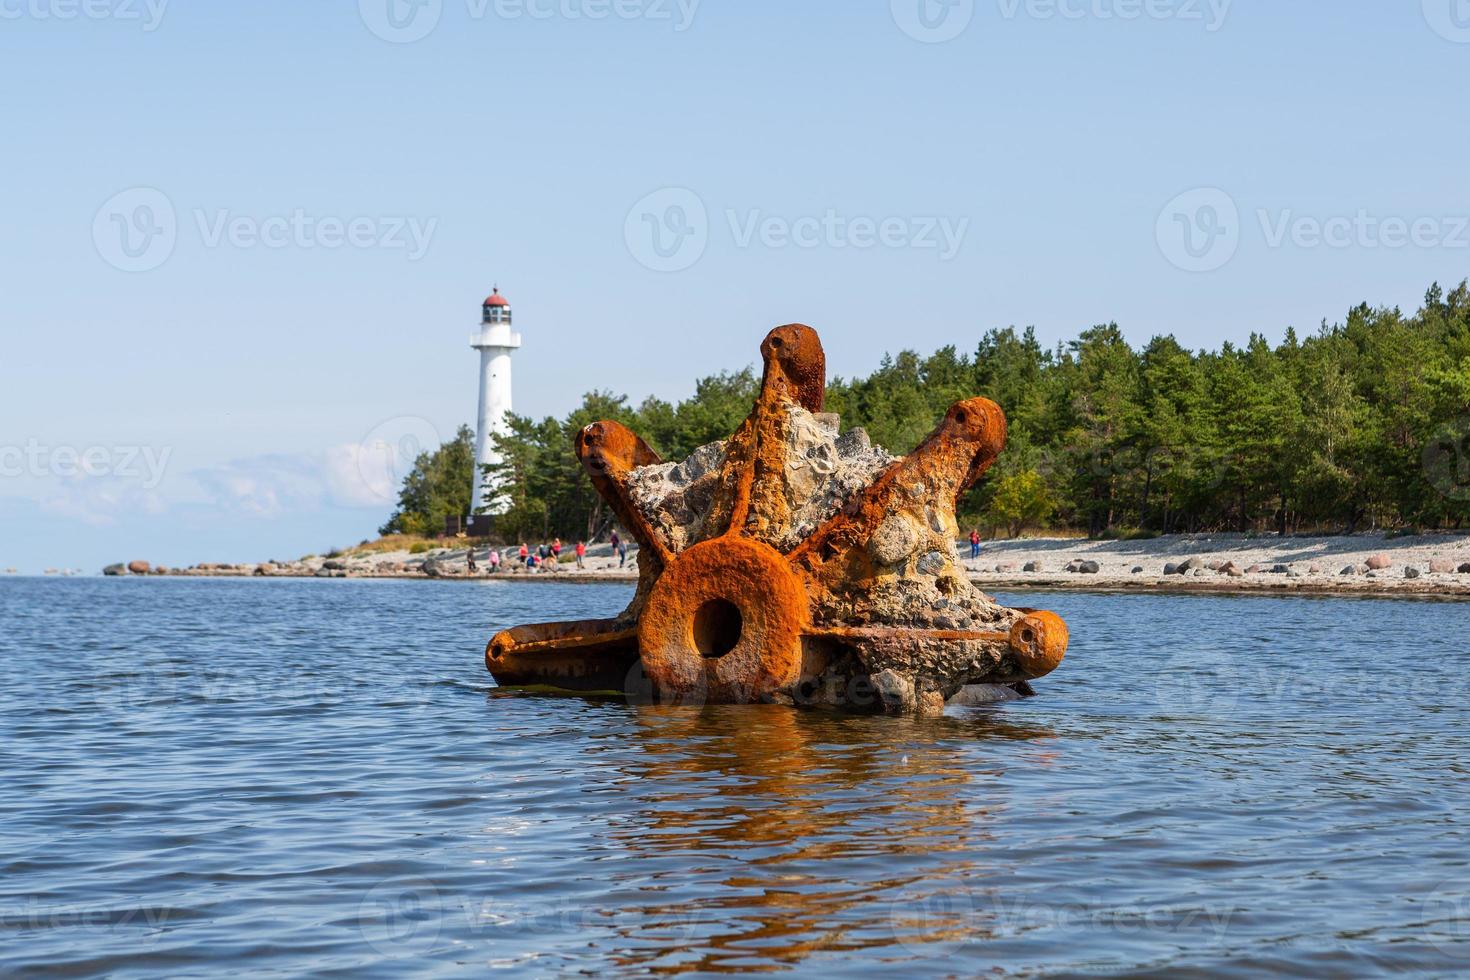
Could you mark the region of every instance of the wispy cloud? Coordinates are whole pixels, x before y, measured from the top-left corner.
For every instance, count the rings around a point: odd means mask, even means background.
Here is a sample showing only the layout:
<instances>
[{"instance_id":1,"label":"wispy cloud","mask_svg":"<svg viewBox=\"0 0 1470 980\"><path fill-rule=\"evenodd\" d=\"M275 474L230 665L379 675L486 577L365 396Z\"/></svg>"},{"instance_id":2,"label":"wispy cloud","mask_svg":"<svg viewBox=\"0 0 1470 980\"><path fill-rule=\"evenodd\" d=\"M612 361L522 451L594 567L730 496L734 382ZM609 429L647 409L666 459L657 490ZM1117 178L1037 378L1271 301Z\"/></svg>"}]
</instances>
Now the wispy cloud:
<instances>
[{"instance_id":1,"label":"wispy cloud","mask_svg":"<svg viewBox=\"0 0 1470 980\"><path fill-rule=\"evenodd\" d=\"M230 515L266 519L328 507L363 509L389 507L396 497L400 474L393 448L383 443L338 445L318 453L266 455L235 460L222 465L195 470L191 474L211 503Z\"/></svg>"}]
</instances>

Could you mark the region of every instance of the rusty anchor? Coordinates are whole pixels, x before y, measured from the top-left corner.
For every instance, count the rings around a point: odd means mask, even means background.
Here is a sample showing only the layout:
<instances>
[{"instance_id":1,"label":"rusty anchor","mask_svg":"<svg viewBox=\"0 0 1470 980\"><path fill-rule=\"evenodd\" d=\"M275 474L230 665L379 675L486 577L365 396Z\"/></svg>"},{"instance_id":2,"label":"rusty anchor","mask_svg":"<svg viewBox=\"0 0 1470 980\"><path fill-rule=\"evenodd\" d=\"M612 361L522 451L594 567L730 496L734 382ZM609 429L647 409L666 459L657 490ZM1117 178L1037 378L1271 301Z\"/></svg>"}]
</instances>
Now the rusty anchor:
<instances>
[{"instance_id":1,"label":"rusty anchor","mask_svg":"<svg viewBox=\"0 0 1470 980\"><path fill-rule=\"evenodd\" d=\"M665 462L638 436L617 422L596 422L578 433L575 450L598 492L640 546L638 588L628 608L614 619L519 626L496 634L486 650L486 665L499 685L549 687L574 692L615 692L681 704L774 702L934 715L967 684L1014 685L1019 690L1058 667L1069 643L1066 624L1052 612L1002 607L970 583L955 557L957 500L983 476L1005 446L1006 420L998 404L980 397L958 402L913 453L897 459L871 444L861 428L842 433L836 415L824 414L825 355L815 330L796 323L772 330L760 347L765 370L754 410L728 441L701 448L683 462Z\"/></svg>"}]
</instances>

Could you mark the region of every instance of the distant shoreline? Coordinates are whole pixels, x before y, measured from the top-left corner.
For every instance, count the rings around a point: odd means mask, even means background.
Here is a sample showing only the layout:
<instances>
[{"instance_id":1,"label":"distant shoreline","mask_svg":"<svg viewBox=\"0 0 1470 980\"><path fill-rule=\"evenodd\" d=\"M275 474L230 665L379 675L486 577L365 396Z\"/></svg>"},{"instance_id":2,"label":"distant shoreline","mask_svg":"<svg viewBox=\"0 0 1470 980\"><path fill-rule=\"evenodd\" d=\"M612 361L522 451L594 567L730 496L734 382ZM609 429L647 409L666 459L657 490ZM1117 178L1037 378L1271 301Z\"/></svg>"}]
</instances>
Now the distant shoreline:
<instances>
[{"instance_id":1,"label":"distant shoreline","mask_svg":"<svg viewBox=\"0 0 1470 980\"><path fill-rule=\"evenodd\" d=\"M1173 535L1147 539L1103 541L1057 538L1029 538L984 542L979 559L969 559L969 542L957 542L957 551L970 579L984 590L1045 590L1136 593L1470 598L1470 532L1398 536L1370 533L1350 536L1286 537L1235 534ZM158 577L375 578L587 584L629 584L637 581L637 548L631 549L623 569L607 544L591 548L580 570L565 551L556 571L526 571L520 564L491 575L481 549L476 549L478 568L474 575L468 571L465 546L438 548L416 555L406 551L351 551L331 558L313 557L287 563L203 564L184 569L157 569L142 562L110 566L107 574ZM1182 573L1164 574L1172 566L1183 566Z\"/></svg>"}]
</instances>

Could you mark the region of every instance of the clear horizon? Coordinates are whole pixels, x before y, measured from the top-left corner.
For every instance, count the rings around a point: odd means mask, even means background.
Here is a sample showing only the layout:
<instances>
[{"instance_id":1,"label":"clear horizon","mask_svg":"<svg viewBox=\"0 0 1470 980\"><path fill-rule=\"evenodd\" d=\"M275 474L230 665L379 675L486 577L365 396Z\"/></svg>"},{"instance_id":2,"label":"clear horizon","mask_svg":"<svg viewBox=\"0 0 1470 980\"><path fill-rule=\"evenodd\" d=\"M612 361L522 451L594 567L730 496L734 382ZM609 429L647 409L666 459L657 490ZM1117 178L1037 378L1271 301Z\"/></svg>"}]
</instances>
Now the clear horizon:
<instances>
[{"instance_id":1,"label":"clear horizon","mask_svg":"<svg viewBox=\"0 0 1470 980\"><path fill-rule=\"evenodd\" d=\"M172 565L293 558L370 538L391 511L399 472L373 450L444 440L475 415L477 355L467 346L481 300L497 283L513 304L525 345L515 358L517 413L564 416L589 389L677 400L702 376L751 364L766 329L799 320L822 332L832 375L867 374L884 354L954 345L968 354L988 328L1033 325L1046 347L1113 320L1135 346L1166 332L1196 350L1341 320L1356 303L1415 309L1432 281L1449 288L1470 274L1470 217L1459 93L1470 63L1470 12L1461 1L1275 5L1237 0L889 0L801 5L680 0L343 0L329 5L202 9L155 0L0 0L6 140L0 324L0 569L82 568L138 559Z\"/></svg>"}]
</instances>

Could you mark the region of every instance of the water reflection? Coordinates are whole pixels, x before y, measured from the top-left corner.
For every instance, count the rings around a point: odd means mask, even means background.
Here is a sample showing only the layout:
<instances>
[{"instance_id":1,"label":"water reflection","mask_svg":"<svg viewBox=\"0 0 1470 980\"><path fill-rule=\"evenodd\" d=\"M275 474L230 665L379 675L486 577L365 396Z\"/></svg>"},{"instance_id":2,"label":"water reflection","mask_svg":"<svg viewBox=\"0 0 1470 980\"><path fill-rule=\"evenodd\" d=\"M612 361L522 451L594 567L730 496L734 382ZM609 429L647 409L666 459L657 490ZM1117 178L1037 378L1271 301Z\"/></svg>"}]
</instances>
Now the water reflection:
<instances>
[{"instance_id":1,"label":"water reflection","mask_svg":"<svg viewBox=\"0 0 1470 980\"><path fill-rule=\"evenodd\" d=\"M623 945L611 953L618 966L673 972L746 972L799 962L812 954L893 947L895 956L934 944L979 938L971 913L972 895L993 874L985 852L993 848L992 823L1008 818L1009 800L1002 766L979 764L985 739L1043 742L1053 737L1045 727L1012 724L994 716L934 719L860 718L772 707L630 708L635 752L623 757L624 785L638 800L610 830L610 842L626 850L646 875L631 900L607 912Z\"/></svg>"}]
</instances>

